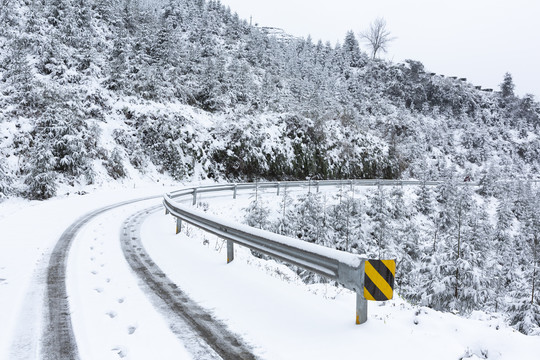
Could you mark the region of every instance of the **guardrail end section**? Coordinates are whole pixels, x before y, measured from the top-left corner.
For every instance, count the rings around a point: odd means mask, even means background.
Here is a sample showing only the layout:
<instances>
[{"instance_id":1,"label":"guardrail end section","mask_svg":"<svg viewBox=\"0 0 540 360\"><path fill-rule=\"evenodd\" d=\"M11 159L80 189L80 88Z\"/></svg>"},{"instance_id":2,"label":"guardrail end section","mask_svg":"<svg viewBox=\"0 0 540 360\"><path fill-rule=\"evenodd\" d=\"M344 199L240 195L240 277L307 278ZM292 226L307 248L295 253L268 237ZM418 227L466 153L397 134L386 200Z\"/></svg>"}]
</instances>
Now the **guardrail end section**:
<instances>
[{"instance_id":1,"label":"guardrail end section","mask_svg":"<svg viewBox=\"0 0 540 360\"><path fill-rule=\"evenodd\" d=\"M345 287L356 292L362 292L364 287L364 279L365 263L366 259L360 258L358 260L358 264L353 265L342 262L339 262L338 269L337 280Z\"/></svg>"},{"instance_id":2,"label":"guardrail end section","mask_svg":"<svg viewBox=\"0 0 540 360\"><path fill-rule=\"evenodd\" d=\"M340 262L338 266L338 281L345 287L356 292L356 324L364 324L367 320L367 301L364 296L365 263L366 259L360 258L358 264L354 265Z\"/></svg>"}]
</instances>

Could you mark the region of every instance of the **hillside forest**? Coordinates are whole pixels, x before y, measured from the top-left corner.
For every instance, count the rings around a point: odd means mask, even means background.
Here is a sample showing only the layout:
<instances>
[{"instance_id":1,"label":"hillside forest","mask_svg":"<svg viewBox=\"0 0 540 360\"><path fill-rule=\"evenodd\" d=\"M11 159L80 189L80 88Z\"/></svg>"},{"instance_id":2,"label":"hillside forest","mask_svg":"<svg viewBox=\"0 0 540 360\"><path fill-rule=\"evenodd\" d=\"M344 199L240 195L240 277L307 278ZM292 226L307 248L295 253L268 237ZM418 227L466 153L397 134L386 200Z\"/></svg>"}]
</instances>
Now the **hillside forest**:
<instances>
[{"instance_id":1,"label":"hillside forest","mask_svg":"<svg viewBox=\"0 0 540 360\"><path fill-rule=\"evenodd\" d=\"M360 196L344 191L329 200L312 193L304 199L291 199L285 210L330 225L314 232L311 223L294 222L289 229L275 222L256 221L261 227L357 253L399 256L399 293L409 301L466 315L473 311L502 312L516 329L528 334L540 333L539 250L538 183L528 181L540 179L540 105L532 95L516 96L511 73L502 74L499 89L485 89L462 78L429 72L418 59L396 63L370 57L352 30L345 34L341 43L331 44L309 38L296 38L251 25L217 0L0 0L0 198L17 197L40 200L57 196L60 187L76 187L159 173L178 181L206 180L239 181L314 179L408 179L444 181L443 185L410 190L380 188ZM264 206L256 203L251 216L256 216ZM462 186L464 178L480 185Z\"/></svg>"}]
</instances>

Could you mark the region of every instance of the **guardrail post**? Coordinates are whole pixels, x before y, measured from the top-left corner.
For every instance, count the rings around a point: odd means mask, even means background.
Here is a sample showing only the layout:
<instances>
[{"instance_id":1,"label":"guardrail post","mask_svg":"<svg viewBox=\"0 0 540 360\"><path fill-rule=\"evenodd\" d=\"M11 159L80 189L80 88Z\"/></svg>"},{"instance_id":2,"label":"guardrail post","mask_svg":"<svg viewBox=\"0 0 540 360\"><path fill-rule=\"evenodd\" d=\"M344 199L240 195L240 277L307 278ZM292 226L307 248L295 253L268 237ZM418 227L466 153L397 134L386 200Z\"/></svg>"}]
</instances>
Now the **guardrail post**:
<instances>
[{"instance_id":1,"label":"guardrail post","mask_svg":"<svg viewBox=\"0 0 540 360\"><path fill-rule=\"evenodd\" d=\"M367 301L362 294L358 291L356 291L356 324L362 324L366 322L367 320Z\"/></svg>"},{"instance_id":2,"label":"guardrail post","mask_svg":"<svg viewBox=\"0 0 540 360\"><path fill-rule=\"evenodd\" d=\"M281 195L280 194L280 184L278 181L277 186L277 196Z\"/></svg>"},{"instance_id":3,"label":"guardrail post","mask_svg":"<svg viewBox=\"0 0 540 360\"><path fill-rule=\"evenodd\" d=\"M180 233L181 231L182 224L182 220L180 218L176 218L176 234Z\"/></svg>"},{"instance_id":4,"label":"guardrail post","mask_svg":"<svg viewBox=\"0 0 540 360\"><path fill-rule=\"evenodd\" d=\"M233 199L236 199L237 193L237 184L234 184L233 193Z\"/></svg>"},{"instance_id":5,"label":"guardrail post","mask_svg":"<svg viewBox=\"0 0 540 360\"><path fill-rule=\"evenodd\" d=\"M168 215L170 213L168 209L166 207L165 209L165 215Z\"/></svg>"},{"instance_id":6,"label":"guardrail post","mask_svg":"<svg viewBox=\"0 0 540 360\"><path fill-rule=\"evenodd\" d=\"M316 192L319 193L319 181L316 181Z\"/></svg>"},{"instance_id":7,"label":"guardrail post","mask_svg":"<svg viewBox=\"0 0 540 360\"><path fill-rule=\"evenodd\" d=\"M196 187L193 191L193 203L191 204L196 205L197 199L197 191Z\"/></svg>"},{"instance_id":8,"label":"guardrail post","mask_svg":"<svg viewBox=\"0 0 540 360\"><path fill-rule=\"evenodd\" d=\"M229 263L233 261L234 259L234 245L233 241L229 240L227 240L227 263Z\"/></svg>"}]
</instances>

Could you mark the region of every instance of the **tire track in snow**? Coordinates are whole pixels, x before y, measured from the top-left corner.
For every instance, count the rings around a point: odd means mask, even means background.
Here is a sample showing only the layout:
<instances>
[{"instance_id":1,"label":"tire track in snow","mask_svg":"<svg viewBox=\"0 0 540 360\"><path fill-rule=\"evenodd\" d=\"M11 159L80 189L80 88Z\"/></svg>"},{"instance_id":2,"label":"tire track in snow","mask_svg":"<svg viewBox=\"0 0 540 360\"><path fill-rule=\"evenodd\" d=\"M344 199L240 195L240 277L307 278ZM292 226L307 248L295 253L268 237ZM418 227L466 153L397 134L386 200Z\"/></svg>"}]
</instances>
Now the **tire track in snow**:
<instances>
[{"instance_id":1,"label":"tire track in snow","mask_svg":"<svg viewBox=\"0 0 540 360\"><path fill-rule=\"evenodd\" d=\"M71 321L69 302L66 289L66 271L68 254L74 239L83 226L99 215L110 210L137 202L159 197L161 196L151 196L118 203L101 208L82 216L67 228L60 237L52 252L47 270L46 279L47 283L46 288L44 323L42 338L42 346L41 350L42 358L46 360L61 360L68 359L79 360L79 355Z\"/></svg>"},{"instance_id":2,"label":"tire track in snow","mask_svg":"<svg viewBox=\"0 0 540 360\"><path fill-rule=\"evenodd\" d=\"M245 344L239 336L233 333L222 323L214 319L212 315L192 300L173 282L167 276L151 259L145 250L140 237L140 229L143 218L163 207L159 206L137 212L125 221L122 227L121 240L122 250L126 259L133 270L141 280L142 286L147 288L144 292L150 295L152 301L168 320L171 328L176 335L186 344L192 342L191 335L183 331L187 325L199 337L205 341L222 359L256 359L249 346ZM194 351L197 358L201 355L199 351Z\"/></svg>"}]
</instances>

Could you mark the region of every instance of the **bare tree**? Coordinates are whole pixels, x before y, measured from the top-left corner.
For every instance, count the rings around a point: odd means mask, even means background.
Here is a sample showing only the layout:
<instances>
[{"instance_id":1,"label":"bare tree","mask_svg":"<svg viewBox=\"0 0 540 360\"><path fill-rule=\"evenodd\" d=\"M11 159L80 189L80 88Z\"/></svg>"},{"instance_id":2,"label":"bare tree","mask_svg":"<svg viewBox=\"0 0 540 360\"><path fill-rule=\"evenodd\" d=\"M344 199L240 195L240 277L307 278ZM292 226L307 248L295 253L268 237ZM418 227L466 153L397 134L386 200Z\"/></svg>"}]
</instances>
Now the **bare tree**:
<instances>
[{"instance_id":1,"label":"bare tree","mask_svg":"<svg viewBox=\"0 0 540 360\"><path fill-rule=\"evenodd\" d=\"M372 56L374 60L379 51L386 52L388 44L396 38L392 37L386 25L386 20L383 18L377 18L371 23L369 28L359 34L360 37L368 42L372 50Z\"/></svg>"}]
</instances>

